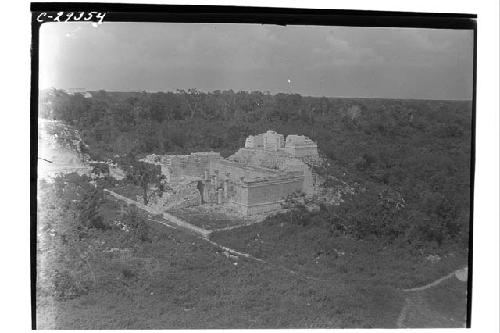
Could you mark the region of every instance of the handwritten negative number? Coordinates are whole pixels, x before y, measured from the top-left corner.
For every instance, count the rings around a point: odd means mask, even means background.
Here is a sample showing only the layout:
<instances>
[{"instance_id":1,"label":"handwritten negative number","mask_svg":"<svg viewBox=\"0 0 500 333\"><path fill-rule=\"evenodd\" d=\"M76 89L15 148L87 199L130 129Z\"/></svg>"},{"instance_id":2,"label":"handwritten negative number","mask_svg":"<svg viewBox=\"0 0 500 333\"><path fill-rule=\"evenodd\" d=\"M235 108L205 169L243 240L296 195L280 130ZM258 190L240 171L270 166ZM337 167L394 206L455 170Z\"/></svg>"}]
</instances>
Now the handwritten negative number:
<instances>
[{"instance_id":1,"label":"handwritten negative number","mask_svg":"<svg viewBox=\"0 0 500 333\"><path fill-rule=\"evenodd\" d=\"M90 12L58 12L55 16L44 12L40 13L37 17L37 21L41 23L50 21L57 22L79 21L81 20L86 21L90 21L94 18L97 19L97 23L100 24L102 23L106 15L106 13L92 11Z\"/></svg>"}]
</instances>

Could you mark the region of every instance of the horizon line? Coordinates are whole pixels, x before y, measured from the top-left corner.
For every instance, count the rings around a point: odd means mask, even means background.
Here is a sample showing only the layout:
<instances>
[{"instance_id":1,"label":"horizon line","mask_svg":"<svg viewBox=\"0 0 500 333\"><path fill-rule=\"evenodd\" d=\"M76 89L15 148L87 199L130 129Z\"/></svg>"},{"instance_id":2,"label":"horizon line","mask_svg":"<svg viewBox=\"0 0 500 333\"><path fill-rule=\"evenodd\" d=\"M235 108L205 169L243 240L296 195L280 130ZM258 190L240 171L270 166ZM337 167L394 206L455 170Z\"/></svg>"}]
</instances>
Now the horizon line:
<instances>
[{"instance_id":1,"label":"horizon line","mask_svg":"<svg viewBox=\"0 0 500 333\"><path fill-rule=\"evenodd\" d=\"M396 97L350 96L337 96L315 95L306 95L295 92L289 92L283 91L271 93L269 90L244 90L222 89L218 89L210 91L201 90L197 88L190 88L171 90L138 90L130 89L132 90L108 89L89 89L82 87L59 88L53 87L47 87L45 88L39 88L39 91L55 89L56 90L63 90L68 93L97 92L101 91L117 93L172 93L176 94L178 90L184 90L195 89L200 92L206 94L213 93L217 91L223 92L226 91L232 91L235 93L243 92L247 93L258 92L271 95L283 94L288 95L300 95L301 97L322 98L356 99L379 99L402 100L437 101L473 101L473 97L467 98L457 98L453 99L435 98L418 98ZM82 91L71 92L71 89L77 89Z\"/></svg>"}]
</instances>

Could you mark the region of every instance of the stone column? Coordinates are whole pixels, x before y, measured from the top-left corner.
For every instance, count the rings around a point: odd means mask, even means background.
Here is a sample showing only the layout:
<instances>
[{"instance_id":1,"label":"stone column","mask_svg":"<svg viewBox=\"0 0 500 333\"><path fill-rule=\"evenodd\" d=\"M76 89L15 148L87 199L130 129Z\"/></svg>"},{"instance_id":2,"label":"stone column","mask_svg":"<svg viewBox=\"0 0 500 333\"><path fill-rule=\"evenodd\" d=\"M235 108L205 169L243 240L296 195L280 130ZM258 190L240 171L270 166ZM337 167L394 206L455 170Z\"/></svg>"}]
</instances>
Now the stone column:
<instances>
[{"instance_id":1,"label":"stone column","mask_svg":"<svg viewBox=\"0 0 500 333\"><path fill-rule=\"evenodd\" d=\"M229 180L227 178L224 180L223 187L224 199L227 200L228 196L228 184Z\"/></svg>"},{"instance_id":2,"label":"stone column","mask_svg":"<svg viewBox=\"0 0 500 333\"><path fill-rule=\"evenodd\" d=\"M202 202L204 203L208 203L209 201L209 189L208 191L209 183L207 182L203 182L202 198Z\"/></svg>"},{"instance_id":3,"label":"stone column","mask_svg":"<svg viewBox=\"0 0 500 333\"><path fill-rule=\"evenodd\" d=\"M209 180L209 172L210 171L206 170L204 172L204 180L207 181Z\"/></svg>"},{"instance_id":4,"label":"stone column","mask_svg":"<svg viewBox=\"0 0 500 333\"><path fill-rule=\"evenodd\" d=\"M217 204L222 204L223 202L223 189L221 188L220 187L217 191Z\"/></svg>"},{"instance_id":5,"label":"stone column","mask_svg":"<svg viewBox=\"0 0 500 333\"><path fill-rule=\"evenodd\" d=\"M219 177L218 178L219 172L220 171L216 170L213 172L215 173L214 180L214 184L216 188L218 187L218 183Z\"/></svg>"}]
</instances>

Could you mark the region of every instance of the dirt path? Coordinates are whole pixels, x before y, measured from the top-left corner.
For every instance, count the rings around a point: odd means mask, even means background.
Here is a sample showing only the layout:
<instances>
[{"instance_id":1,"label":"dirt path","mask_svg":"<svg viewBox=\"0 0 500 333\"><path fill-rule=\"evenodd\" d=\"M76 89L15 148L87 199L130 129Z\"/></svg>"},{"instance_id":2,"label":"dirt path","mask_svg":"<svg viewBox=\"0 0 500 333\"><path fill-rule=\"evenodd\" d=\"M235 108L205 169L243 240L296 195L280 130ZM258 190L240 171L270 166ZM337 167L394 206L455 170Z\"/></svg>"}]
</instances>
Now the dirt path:
<instances>
[{"instance_id":1,"label":"dirt path","mask_svg":"<svg viewBox=\"0 0 500 333\"><path fill-rule=\"evenodd\" d=\"M429 305L423 296L423 292L429 289L437 287L443 282L455 277L460 281L466 281L467 275L467 266L440 278L435 281L423 286L401 290L405 294L405 303L396 322L396 328L436 327L463 327L462 323L453 318L445 316L437 312L430 309ZM236 262L241 258L245 258L252 261L270 266L288 273L302 279L330 283L339 282L333 279L323 279L311 276L288 268L282 265L276 264L254 256L248 253L241 252L224 246L214 241L209 239L209 237L212 231L195 226L177 217L167 213L159 211L109 190L105 189L105 192L118 199L134 205L154 215L162 215L165 221L151 220L171 228L179 227L192 232L201 239L206 241L223 252L228 258Z\"/></svg>"},{"instance_id":2,"label":"dirt path","mask_svg":"<svg viewBox=\"0 0 500 333\"><path fill-rule=\"evenodd\" d=\"M144 210L151 214L156 215L162 215L165 220L178 226L182 228L187 229L207 239L211 232L212 231L198 227L180 219L168 213L160 211L143 204L121 195L115 192L108 189L104 189L104 192L108 193L115 198L126 202L126 203L134 205L139 208Z\"/></svg>"},{"instance_id":3,"label":"dirt path","mask_svg":"<svg viewBox=\"0 0 500 333\"><path fill-rule=\"evenodd\" d=\"M168 227L172 228L173 226L166 223L167 221L177 226L194 232L199 237L214 246L224 251L224 252L228 258L236 260L241 257L257 262L268 265L272 267L286 272L292 275L308 280L326 282L338 282L333 279L323 279L315 277L293 270L281 265L270 262L247 253L242 252L229 248L217 243L209 238L212 231L195 226L177 217L167 213L162 212L133 200L110 190L106 189L104 191L115 198L126 202L146 211L151 214L158 215L162 215L166 222L150 219L151 221L162 224Z\"/></svg>"},{"instance_id":4,"label":"dirt path","mask_svg":"<svg viewBox=\"0 0 500 333\"><path fill-rule=\"evenodd\" d=\"M442 282L456 275L458 271L465 270L468 268L463 268L460 270L458 270L451 273L445 276L440 278L435 281L423 286L419 287L412 288L408 289L404 289L401 291L406 292L411 292L422 291L433 287L436 286Z\"/></svg>"},{"instance_id":5,"label":"dirt path","mask_svg":"<svg viewBox=\"0 0 500 333\"><path fill-rule=\"evenodd\" d=\"M438 279L424 286L401 290L406 293L405 304L402 309L396 323L397 328L441 328L464 327L465 322L456 317L444 314L436 310L432 310L432 307L424 292L432 288L436 288L444 282L448 280L456 278L461 283L467 281L467 274L468 268L464 267ZM466 304L465 297L462 301Z\"/></svg>"}]
</instances>

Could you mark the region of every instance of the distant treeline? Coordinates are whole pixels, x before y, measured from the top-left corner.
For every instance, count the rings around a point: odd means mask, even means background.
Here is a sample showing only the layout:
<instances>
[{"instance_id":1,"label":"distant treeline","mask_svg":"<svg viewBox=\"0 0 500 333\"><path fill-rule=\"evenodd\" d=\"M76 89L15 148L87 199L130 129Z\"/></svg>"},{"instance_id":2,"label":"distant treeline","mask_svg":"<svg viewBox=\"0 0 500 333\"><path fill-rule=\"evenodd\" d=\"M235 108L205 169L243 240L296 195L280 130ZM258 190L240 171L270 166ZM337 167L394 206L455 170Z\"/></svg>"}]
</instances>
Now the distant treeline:
<instances>
[{"instance_id":1,"label":"distant treeline","mask_svg":"<svg viewBox=\"0 0 500 333\"><path fill-rule=\"evenodd\" d=\"M455 233L465 237L468 224L472 103L468 101L445 101L306 97L296 94L271 94L259 92L216 91L207 93L192 89L185 91L149 93L145 92L92 92L90 99L78 94L70 95L61 90L44 91L40 95L40 117L61 120L79 129L90 148L90 154L99 159L109 158L118 155L137 155L149 153L183 153L213 150L228 156L244 145L247 135L261 133L269 129L285 134L304 134L317 142L321 153L330 160L337 170L347 170L356 182L390 187L404 197L407 209L416 210L411 218L426 221L426 225L442 226L445 236L453 228L461 229Z\"/></svg>"}]
</instances>

